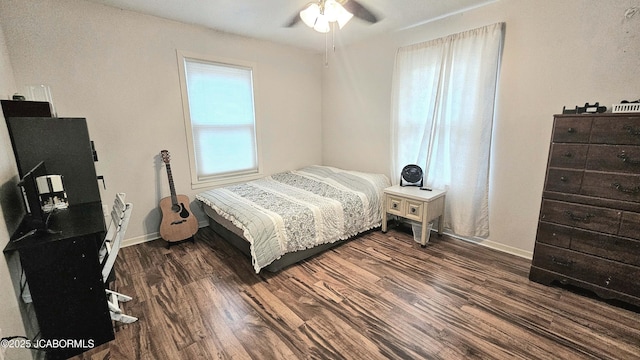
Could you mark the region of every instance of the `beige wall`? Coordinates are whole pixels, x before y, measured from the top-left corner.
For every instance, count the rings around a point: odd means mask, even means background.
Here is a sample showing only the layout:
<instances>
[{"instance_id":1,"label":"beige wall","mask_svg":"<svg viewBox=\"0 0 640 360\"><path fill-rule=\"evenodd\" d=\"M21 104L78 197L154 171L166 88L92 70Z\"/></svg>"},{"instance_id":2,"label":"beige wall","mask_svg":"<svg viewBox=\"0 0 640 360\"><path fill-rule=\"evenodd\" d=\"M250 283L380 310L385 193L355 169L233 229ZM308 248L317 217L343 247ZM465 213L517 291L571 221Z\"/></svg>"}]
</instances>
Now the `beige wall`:
<instances>
[{"instance_id":1,"label":"beige wall","mask_svg":"<svg viewBox=\"0 0 640 360\"><path fill-rule=\"evenodd\" d=\"M105 176L107 190L101 190L103 202L110 202L116 192L124 192L135 207L127 234L128 242L156 237L160 220L158 201L169 194L166 174L158 155L160 150L167 149L171 152L171 163L177 192L193 198L198 191L190 189L189 163L178 74L176 49L218 57L256 62L255 91L257 120L262 130L263 170L266 174L321 162L321 59L317 54L295 48L233 35L78 0L4 1L0 5L0 15L18 88L28 84L50 84L58 116L87 117L91 139L95 141L99 158L96 167L98 174ZM203 221L203 215L193 203L192 208Z\"/></svg>"},{"instance_id":2,"label":"beige wall","mask_svg":"<svg viewBox=\"0 0 640 360\"><path fill-rule=\"evenodd\" d=\"M0 112L0 152L7 155L0 156L0 248L4 249L9 239L10 235L18 225L22 211L17 184L18 180L18 174L10 142L3 115ZM0 265L0 312L0 333L1 337L16 335L25 335L25 330L22 321L16 295L5 256L1 256ZM13 73L3 32L0 27L0 98L5 99L10 98L16 90ZM30 359L31 355L28 350L18 349L6 349L0 348L0 352L7 350L5 359Z\"/></svg>"},{"instance_id":3,"label":"beige wall","mask_svg":"<svg viewBox=\"0 0 640 360\"><path fill-rule=\"evenodd\" d=\"M106 177L107 190L101 194L109 202L115 192L124 191L136 206L127 236L129 242L154 238L160 218L156 202L169 193L165 175L157 157L160 148L170 149L177 191L193 197L199 190L191 190L175 49L258 62L256 95L259 120L263 128L264 170L269 173L315 163L389 174L389 128L391 79L396 48L500 21L508 23L494 129L491 189L491 235L486 244L524 256L532 255L553 114L561 112L563 105L571 106L597 101L608 106L620 100L640 98L640 79L634 74L640 66L640 14L626 20L624 10L631 6L640 6L640 0L506 0L406 30L387 34L343 49L337 33L337 53L330 55L329 67L323 70L323 56L286 46L221 33L78 0L4 0L0 2L0 23L8 49L8 57L0 35L0 97L6 98L25 84L50 84L58 115L86 117L99 154L98 173ZM16 226L15 211L7 200L13 193L17 173L12 156L0 157L1 197L0 246L5 247L9 232ZM4 334L22 332L15 295L3 291L0 295L0 326ZM0 283L4 289L11 287L5 261L0 261ZM11 154L5 125L0 126L0 144L4 153Z\"/></svg>"},{"instance_id":4,"label":"beige wall","mask_svg":"<svg viewBox=\"0 0 640 360\"><path fill-rule=\"evenodd\" d=\"M495 121L491 164L490 237L484 244L530 258L533 249L553 118L553 114L561 113L564 105L571 107L597 101L609 107L623 99L640 99L640 78L635 74L640 67L640 13L630 18L625 18L625 9L640 5L640 0L611 0L603 1L581 0L501 0L486 6L402 31L395 32L344 48L339 47L324 75L323 104L323 160L324 164L390 173L390 144L389 133L391 85L395 53L398 47L433 39L497 22L506 21L506 35L498 94L498 107Z\"/></svg>"},{"instance_id":5,"label":"beige wall","mask_svg":"<svg viewBox=\"0 0 640 360\"><path fill-rule=\"evenodd\" d=\"M169 195L166 173L158 156L160 149L171 151L171 163L177 192L188 195L193 201L198 190L191 190L176 49L257 63L255 89L257 120L262 128L263 171L267 174L321 162L321 101L322 59L317 54L287 46L227 34L78 0L2 0L0 4L0 24L5 36L0 35L0 98L6 99L27 84L46 84L51 87L58 116L87 118L90 134L98 150L97 173L105 176L107 189L101 191L103 201L110 203L116 192L126 192L128 200L135 205L125 241L131 243L156 238L161 216L157 206L159 199ZM0 157L1 200L0 247L4 248L21 210L12 210L17 199L17 172L6 128L3 119L0 128L0 145L5 156ZM5 335L25 335L14 291L7 291L11 286L7 262L0 259L0 328ZM6 355L29 356L28 352L9 351ZM201 220L206 219L193 203L191 207Z\"/></svg>"}]
</instances>

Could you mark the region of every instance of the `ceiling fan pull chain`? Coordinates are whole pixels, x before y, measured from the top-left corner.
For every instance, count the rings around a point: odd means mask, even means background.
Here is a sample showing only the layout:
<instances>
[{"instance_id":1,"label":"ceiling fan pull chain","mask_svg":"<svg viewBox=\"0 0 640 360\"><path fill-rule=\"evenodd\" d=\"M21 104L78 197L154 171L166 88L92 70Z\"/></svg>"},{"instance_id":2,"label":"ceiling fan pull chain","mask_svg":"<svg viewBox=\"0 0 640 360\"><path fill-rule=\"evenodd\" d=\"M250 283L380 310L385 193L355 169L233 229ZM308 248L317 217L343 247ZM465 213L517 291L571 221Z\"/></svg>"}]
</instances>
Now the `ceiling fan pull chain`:
<instances>
[{"instance_id":1,"label":"ceiling fan pull chain","mask_svg":"<svg viewBox=\"0 0 640 360\"><path fill-rule=\"evenodd\" d=\"M335 53L336 48L335 45L335 22L333 22L331 23L332 29L332 42L333 52Z\"/></svg>"},{"instance_id":2,"label":"ceiling fan pull chain","mask_svg":"<svg viewBox=\"0 0 640 360\"><path fill-rule=\"evenodd\" d=\"M328 35L329 34L325 33L325 61L324 66L327 67L328 67Z\"/></svg>"}]
</instances>

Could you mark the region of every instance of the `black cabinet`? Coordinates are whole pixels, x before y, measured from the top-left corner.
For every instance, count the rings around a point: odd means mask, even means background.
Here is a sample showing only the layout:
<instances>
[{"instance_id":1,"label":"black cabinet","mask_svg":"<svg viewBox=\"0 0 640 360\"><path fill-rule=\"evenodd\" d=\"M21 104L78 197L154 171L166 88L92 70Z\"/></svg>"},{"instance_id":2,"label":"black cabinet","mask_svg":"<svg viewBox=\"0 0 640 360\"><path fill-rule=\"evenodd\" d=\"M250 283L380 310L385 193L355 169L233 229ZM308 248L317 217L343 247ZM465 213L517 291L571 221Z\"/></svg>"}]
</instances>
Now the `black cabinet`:
<instances>
[{"instance_id":1,"label":"black cabinet","mask_svg":"<svg viewBox=\"0 0 640 360\"><path fill-rule=\"evenodd\" d=\"M94 163L95 156L89 136L87 124L85 118L54 118L47 114L43 106L35 102L21 102L3 101L2 105L20 177L44 160L47 173L62 175L69 208L56 210L49 216L48 231L41 230L31 234L30 223L25 220L16 231L4 250L7 258L18 255L21 267L17 274L12 272L13 279L26 279L30 293L34 312L29 310L29 317L35 314L36 333L26 334L31 338L40 339L52 347L45 348L47 359L65 359L114 339L114 334L97 252L105 236L105 222ZM30 317L24 321L30 324L34 323Z\"/></svg>"},{"instance_id":2,"label":"black cabinet","mask_svg":"<svg viewBox=\"0 0 640 360\"><path fill-rule=\"evenodd\" d=\"M48 173L62 175L69 205L101 201L94 163L94 157L85 118L14 117L6 119L20 176L22 176L40 162L44 161Z\"/></svg>"},{"instance_id":3,"label":"black cabinet","mask_svg":"<svg viewBox=\"0 0 640 360\"><path fill-rule=\"evenodd\" d=\"M30 230L26 228L19 228L6 247L4 253L17 251L29 288L41 339L49 341L70 341L64 346L46 349L47 359L63 359L67 358L114 339L114 334L106 297L104 284L98 259L98 249L104 237L105 227L101 203L96 202L71 206L63 211L54 212L50 219L50 228L55 229L56 233L38 232L19 241L15 241Z\"/></svg>"}]
</instances>

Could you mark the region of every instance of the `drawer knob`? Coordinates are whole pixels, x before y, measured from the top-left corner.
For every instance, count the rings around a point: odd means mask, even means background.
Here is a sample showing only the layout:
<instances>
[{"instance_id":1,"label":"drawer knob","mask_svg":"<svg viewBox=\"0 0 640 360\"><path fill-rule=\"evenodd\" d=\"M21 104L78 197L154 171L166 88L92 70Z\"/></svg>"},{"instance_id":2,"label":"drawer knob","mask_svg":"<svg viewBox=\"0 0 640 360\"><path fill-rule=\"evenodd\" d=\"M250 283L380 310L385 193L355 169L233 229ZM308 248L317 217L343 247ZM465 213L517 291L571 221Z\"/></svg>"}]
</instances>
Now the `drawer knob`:
<instances>
[{"instance_id":1,"label":"drawer knob","mask_svg":"<svg viewBox=\"0 0 640 360\"><path fill-rule=\"evenodd\" d=\"M411 210L411 213L415 213L416 212L416 208L411 208L410 212Z\"/></svg>"},{"instance_id":2,"label":"drawer knob","mask_svg":"<svg viewBox=\"0 0 640 360\"><path fill-rule=\"evenodd\" d=\"M563 154L564 157L571 158L573 156L571 152L567 152Z\"/></svg>"},{"instance_id":3,"label":"drawer knob","mask_svg":"<svg viewBox=\"0 0 640 360\"><path fill-rule=\"evenodd\" d=\"M392 206L395 210L396 209L398 208L398 204L397 203L393 203Z\"/></svg>"},{"instance_id":4,"label":"drawer knob","mask_svg":"<svg viewBox=\"0 0 640 360\"><path fill-rule=\"evenodd\" d=\"M588 213L584 216L579 216L570 211L565 211L565 215L567 215L571 220L579 222L588 223L590 222L590 219L596 216Z\"/></svg>"},{"instance_id":5,"label":"drawer knob","mask_svg":"<svg viewBox=\"0 0 640 360\"><path fill-rule=\"evenodd\" d=\"M640 164L640 160L635 160L630 158L625 152L621 152L617 157L621 159L624 163L629 164L636 165Z\"/></svg>"},{"instance_id":6,"label":"drawer knob","mask_svg":"<svg viewBox=\"0 0 640 360\"><path fill-rule=\"evenodd\" d=\"M621 192L631 194L636 194L640 193L640 186L638 186L631 188L625 187L618 183L612 183L612 187Z\"/></svg>"},{"instance_id":7,"label":"drawer knob","mask_svg":"<svg viewBox=\"0 0 640 360\"><path fill-rule=\"evenodd\" d=\"M569 127L567 131L569 133L576 133L576 130L574 128L570 127Z\"/></svg>"},{"instance_id":8,"label":"drawer knob","mask_svg":"<svg viewBox=\"0 0 640 360\"><path fill-rule=\"evenodd\" d=\"M624 125L623 128L623 130L625 130L630 134L636 136L640 136L640 130L639 130L635 128L630 125Z\"/></svg>"},{"instance_id":9,"label":"drawer knob","mask_svg":"<svg viewBox=\"0 0 640 360\"><path fill-rule=\"evenodd\" d=\"M565 182L569 179L568 178L564 176L561 176L560 179L560 181Z\"/></svg>"}]
</instances>

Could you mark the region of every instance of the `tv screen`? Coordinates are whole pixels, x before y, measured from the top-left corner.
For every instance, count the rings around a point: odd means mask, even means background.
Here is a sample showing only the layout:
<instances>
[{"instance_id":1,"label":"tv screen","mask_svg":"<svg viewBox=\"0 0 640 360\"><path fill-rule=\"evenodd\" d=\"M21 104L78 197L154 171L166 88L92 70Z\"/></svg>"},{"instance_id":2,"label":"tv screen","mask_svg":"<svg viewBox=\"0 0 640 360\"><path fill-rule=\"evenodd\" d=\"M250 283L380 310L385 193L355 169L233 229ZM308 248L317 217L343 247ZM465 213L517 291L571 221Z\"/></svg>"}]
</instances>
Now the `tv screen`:
<instances>
[{"instance_id":1,"label":"tv screen","mask_svg":"<svg viewBox=\"0 0 640 360\"><path fill-rule=\"evenodd\" d=\"M36 179L41 176L47 175L47 173L44 162L41 161L33 168L24 175L18 184L21 189L25 206L27 213L25 220L29 221L29 226L33 229L47 229L47 220L48 214L43 211L38 189Z\"/></svg>"}]
</instances>

